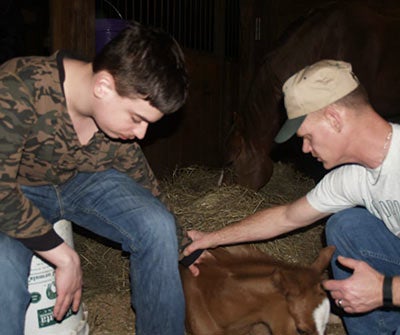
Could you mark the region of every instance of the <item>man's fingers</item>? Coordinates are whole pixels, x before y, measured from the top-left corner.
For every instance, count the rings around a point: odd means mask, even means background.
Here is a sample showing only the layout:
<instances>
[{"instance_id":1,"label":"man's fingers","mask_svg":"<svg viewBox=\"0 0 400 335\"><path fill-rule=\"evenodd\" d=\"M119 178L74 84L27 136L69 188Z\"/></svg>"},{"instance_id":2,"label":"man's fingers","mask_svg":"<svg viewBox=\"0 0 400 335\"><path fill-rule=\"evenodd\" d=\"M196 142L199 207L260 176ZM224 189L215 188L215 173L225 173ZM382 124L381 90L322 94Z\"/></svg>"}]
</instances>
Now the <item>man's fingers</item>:
<instances>
[{"instance_id":1,"label":"man's fingers","mask_svg":"<svg viewBox=\"0 0 400 335\"><path fill-rule=\"evenodd\" d=\"M75 294L74 296L68 295L63 295L57 296L57 297L53 312L55 319L59 321L62 320L65 315L71 306L73 312L78 312L80 306L82 293L82 290L78 290Z\"/></svg>"},{"instance_id":2,"label":"man's fingers","mask_svg":"<svg viewBox=\"0 0 400 335\"><path fill-rule=\"evenodd\" d=\"M342 256L338 256L338 262L349 269L354 270L357 264L360 263L360 262L361 261L350 258L349 258Z\"/></svg>"},{"instance_id":3,"label":"man's fingers","mask_svg":"<svg viewBox=\"0 0 400 335\"><path fill-rule=\"evenodd\" d=\"M56 320L61 321L71 305L72 299L67 297L68 296L65 296L61 297L57 297L53 312L54 316Z\"/></svg>"},{"instance_id":4,"label":"man's fingers","mask_svg":"<svg viewBox=\"0 0 400 335\"><path fill-rule=\"evenodd\" d=\"M81 302L82 294L82 290L79 290L75 295L73 301L72 307L72 311L76 313L77 312L78 312Z\"/></svg>"},{"instance_id":5,"label":"man's fingers","mask_svg":"<svg viewBox=\"0 0 400 335\"><path fill-rule=\"evenodd\" d=\"M329 291L338 291L342 289L343 287L343 280L337 280L332 279L328 280L324 280L322 284L325 289Z\"/></svg>"},{"instance_id":6,"label":"man's fingers","mask_svg":"<svg viewBox=\"0 0 400 335\"><path fill-rule=\"evenodd\" d=\"M196 264L193 264L189 266L189 269L193 276L195 277L199 275L200 273L200 271Z\"/></svg>"}]
</instances>

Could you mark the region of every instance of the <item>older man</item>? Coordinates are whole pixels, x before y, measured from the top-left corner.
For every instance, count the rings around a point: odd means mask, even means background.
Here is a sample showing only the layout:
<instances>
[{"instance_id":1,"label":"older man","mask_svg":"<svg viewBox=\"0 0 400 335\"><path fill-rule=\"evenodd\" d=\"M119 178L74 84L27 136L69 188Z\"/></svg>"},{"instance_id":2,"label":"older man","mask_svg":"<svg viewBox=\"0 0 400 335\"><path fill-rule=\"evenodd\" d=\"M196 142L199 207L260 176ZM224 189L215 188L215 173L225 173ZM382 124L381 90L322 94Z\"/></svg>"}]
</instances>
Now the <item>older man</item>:
<instances>
[{"instance_id":1,"label":"older man","mask_svg":"<svg viewBox=\"0 0 400 335\"><path fill-rule=\"evenodd\" d=\"M301 70L286 81L283 90L288 119L276 137L278 143L285 141L295 134L303 138L303 153L310 153L328 169L337 168L328 173L320 183L305 196L289 204L262 210L237 223L209 233L194 231L189 233L194 241L185 251L187 255L197 249L214 247L226 244L268 239L305 226L334 213L328 220L326 231L327 243L338 247L332 264L335 280L328 280L323 284L338 305L345 311L344 321L349 334L400 334L400 314L394 307L400 305L400 206L400 126L384 121L370 104L366 92L352 71L351 65L345 62L332 60L323 60ZM198 270L194 265L191 270L196 274Z\"/></svg>"}]
</instances>

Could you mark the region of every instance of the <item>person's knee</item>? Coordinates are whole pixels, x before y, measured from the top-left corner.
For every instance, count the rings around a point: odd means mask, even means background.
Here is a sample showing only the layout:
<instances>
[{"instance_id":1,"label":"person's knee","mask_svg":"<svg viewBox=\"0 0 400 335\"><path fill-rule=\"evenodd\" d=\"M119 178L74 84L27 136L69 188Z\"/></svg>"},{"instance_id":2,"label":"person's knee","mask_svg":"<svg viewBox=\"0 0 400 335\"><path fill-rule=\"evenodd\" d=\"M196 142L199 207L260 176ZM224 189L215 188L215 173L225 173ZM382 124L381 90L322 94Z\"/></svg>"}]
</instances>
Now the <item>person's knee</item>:
<instances>
[{"instance_id":1,"label":"person's knee","mask_svg":"<svg viewBox=\"0 0 400 335\"><path fill-rule=\"evenodd\" d=\"M167 244L167 248L171 248L171 250L178 250L177 242L177 238L176 223L175 218L169 211L165 210L160 218L160 219L157 231L157 238L161 245Z\"/></svg>"},{"instance_id":2,"label":"person's knee","mask_svg":"<svg viewBox=\"0 0 400 335\"><path fill-rule=\"evenodd\" d=\"M151 223L153 238L158 241L167 241L171 243L176 241L176 225L174 216L166 209L159 209L156 214L156 218L153 218L154 223L152 225Z\"/></svg>"},{"instance_id":3,"label":"person's knee","mask_svg":"<svg viewBox=\"0 0 400 335\"><path fill-rule=\"evenodd\" d=\"M377 229L383 223L364 208L352 208L337 213L330 218L327 223L325 232L326 236L327 245L334 245L336 249L335 255L341 255L358 259L363 259L365 250L370 248L374 241ZM333 260L336 259L334 255Z\"/></svg>"},{"instance_id":4,"label":"person's knee","mask_svg":"<svg viewBox=\"0 0 400 335\"><path fill-rule=\"evenodd\" d=\"M371 223L372 218L376 220L366 209L362 208L350 208L336 213L329 218L327 222L325 231L326 237L328 244L332 244L336 245L345 240L351 240L363 230L367 231Z\"/></svg>"},{"instance_id":5,"label":"person's knee","mask_svg":"<svg viewBox=\"0 0 400 335\"><path fill-rule=\"evenodd\" d=\"M29 273L30 264L32 256L32 251L23 246L20 242L13 239L4 234L0 233L0 266L1 272L5 275L9 273L11 277L14 276L23 276L27 277Z\"/></svg>"},{"instance_id":6,"label":"person's knee","mask_svg":"<svg viewBox=\"0 0 400 335\"><path fill-rule=\"evenodd\" d=\"M28 290L28 284L29 266L27 269L23 264L15 263L10 259L2 255L0 250L0 300L3 305L8 307L1 311L0 322L0 326L5 334L21 334L24 322L25 313L30 301L31 296Z\"/></svg>"},{"instance_id":7,"label":"person's knee","mask_svg":"<svg viewBox=\"0 0 400 335\"><path fill-rule=\"evenodd\" d=\"M28 285L29 267L27 267L22 264L16 263L9 259L1 255L0 256L0 295L4 301L10 301L10 299L14 299L19 301L19 296L24 297L26 303L28 303L30 295L27 293ZM5 298L9 296L9 299Z\"/></svg>"},{"instance_id":8,"label":"person's knee","mask_svg":"<svg viewBox=\"0 0 400 335\"><path fill-rule=\"evenodd\" d=\"M154 206L149 210L148 209L147 214L142 216L140 227L139 228L136 224L135 227L140 229L140 231L131 231L134 236L132 239L139 242L135 245L144 251L153 249L153 252L169 252L178 250L177 243L176 225L174 216L163 206Z\"/></svg>"},{"instance_id":9,"label":"person's knee","mask_svg":"<svg viewBox=\"0 0 400 335\"><path fill-rule=\"evenodd\" d=\"M344 220L343 216L344 215L340 212L331 216L326 223L325 232L327 243L329 245L336 245L338 240L342 239L343 232L345 229L344 225L346 220Z\"/></svg>"}]
</instances>

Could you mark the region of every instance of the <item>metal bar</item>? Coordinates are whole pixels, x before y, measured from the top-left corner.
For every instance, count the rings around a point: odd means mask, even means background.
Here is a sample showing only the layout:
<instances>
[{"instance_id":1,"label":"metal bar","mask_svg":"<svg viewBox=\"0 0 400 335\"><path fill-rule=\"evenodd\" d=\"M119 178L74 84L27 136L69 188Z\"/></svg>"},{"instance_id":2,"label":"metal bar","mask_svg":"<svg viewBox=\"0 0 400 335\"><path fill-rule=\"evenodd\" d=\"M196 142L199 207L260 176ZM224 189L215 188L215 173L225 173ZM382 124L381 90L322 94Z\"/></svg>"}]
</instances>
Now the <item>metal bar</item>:
<instances>
[{"instance_id":1,"label":"metal bar","mask_svg":"<svg viewBox=\"0 0 400 335\"><path fill-rule=\"evenodd\" d=\"M169 10L168 13L171 18L172 18L170 22L171 26L171 30L174 36L177 37L176 30L176 2L175 0L171 0L172 2L172 6L169 6Z\"/></svg>"},{"instance_id":2,"label":"metal bar","mask_svg":"<svg viewBox=\"0 0 400 335\"><path fill-rule=\"evenodd\" d=\"M208 51L213 51L213 45L214 33L213 20L215 7L215 1L213 0L209 0L209 20L208 25L209 29L208 36L209 41L208 46Z\"/></svg>"},{"instance_id":3,"label":"metal bar","mask_svg":"<svg viewBox=\"0 0 400 335\"><path fill-rule=\"evenodd\" d=\"M157 10L158 6L157 5L157 1L155 0L151 1L153 2L153 25L155 26L159 26L159 23L157 21Z\"/></svg>"},{"instance_id":4,"label":"metal bar","mask_svg":"<svg viewBox=\"0 0 400 335\"><path fill-rule=\"evenodd\" d=\"M165 18L164 11L164 1L162 0L160 0L160 28L161 26L163 30L166 30L164 24L164 16Z\"/></svg>"}]
</instances>

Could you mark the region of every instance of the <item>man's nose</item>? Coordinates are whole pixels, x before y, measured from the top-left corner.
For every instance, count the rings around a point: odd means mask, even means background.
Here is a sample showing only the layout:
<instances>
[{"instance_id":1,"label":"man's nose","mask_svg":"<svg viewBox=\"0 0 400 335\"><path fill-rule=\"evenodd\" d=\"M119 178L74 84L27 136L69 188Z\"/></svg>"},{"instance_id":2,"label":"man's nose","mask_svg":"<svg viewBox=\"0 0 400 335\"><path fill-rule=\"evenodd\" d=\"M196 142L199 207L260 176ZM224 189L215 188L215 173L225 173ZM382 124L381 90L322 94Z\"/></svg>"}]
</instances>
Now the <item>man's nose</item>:
<instances>
[{"instance_id":1,"label":"man's nose","mask_svg":"<svg viewBox=\"0 0 400 335\"><path fill-rule=\"evenodd\" d=\"M305 153L309 153L311 150L311 146L308 140L305 140L303 139L302 151Z\"/></svg>"},{"instance_id":2,"label":"man's nose","mask_svg":"<svg viewBox=\"0 0 400 335\"><path fill-rule=\"evenodd\" d=\"M134 132L136 136L138 139L142 139L144 138L147 131L148 125L148 123L146 122L141 122L134 130Z\"/></svg>"}]
</instances>

